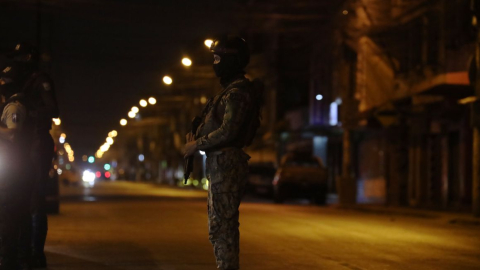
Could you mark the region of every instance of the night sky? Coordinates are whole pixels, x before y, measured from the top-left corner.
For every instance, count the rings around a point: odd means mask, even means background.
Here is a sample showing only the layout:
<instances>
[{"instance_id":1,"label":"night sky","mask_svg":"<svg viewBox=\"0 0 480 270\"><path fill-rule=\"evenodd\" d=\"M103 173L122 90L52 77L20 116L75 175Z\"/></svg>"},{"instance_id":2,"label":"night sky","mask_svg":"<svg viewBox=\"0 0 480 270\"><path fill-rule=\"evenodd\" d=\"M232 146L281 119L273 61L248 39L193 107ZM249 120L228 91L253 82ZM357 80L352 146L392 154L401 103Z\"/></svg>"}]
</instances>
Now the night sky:
<instances>
[{"instance_id":1,"label":"night sky","mask_svg":"<svg viewBox=\"0 0 480 270\"><path fill-rule=\"evenodd\" d=\"M61 112L62 124L67 134L67 138L78 156L85 154L93 154L104 141L107 134L110 130L119 128L119 120L126 116L131 107L138 104L140 99L162 91L161 79L168 69L179 64L185 50L193 42L198 42L198 46L203 46L203 39L222 33L237 31L230 16L235 9L234 0L209 0L205 1L191 0L172 1L132 0L113 1L97 0L42 0L42 38L41 51L50 52L52 59L48 68L55 81ZM12 48L17 41L36 42L36 10L35 1L0 0L0 49Z\"/></svg>"}]
</instances>

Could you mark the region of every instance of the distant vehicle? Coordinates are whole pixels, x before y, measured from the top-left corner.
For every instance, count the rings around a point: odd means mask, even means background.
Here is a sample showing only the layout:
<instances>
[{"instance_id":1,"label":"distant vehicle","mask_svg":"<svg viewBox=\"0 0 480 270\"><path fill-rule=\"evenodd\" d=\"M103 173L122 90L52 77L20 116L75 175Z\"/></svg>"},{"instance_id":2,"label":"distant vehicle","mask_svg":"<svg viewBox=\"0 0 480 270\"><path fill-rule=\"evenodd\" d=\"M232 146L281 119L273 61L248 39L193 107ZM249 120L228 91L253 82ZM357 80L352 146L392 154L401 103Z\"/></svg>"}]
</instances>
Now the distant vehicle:
<instances>
[{"instance_id":1,"label":"distant vehicle","mask_svg":"<svg viewBox=\"0 0 480 270\"><path fill-rule=\"evenodd\" d=\"M81 184L82 182L82 177L76 168L72 166L70 170L63 170L61 176L60 174L61 183L66 186L76 186Z\"/></svg>"},{"instance_id":2,"label":"distant vehicle","mask_svg":"<svg viewBox=\"0 0 480 270\"><path fill-rule=\"evenodd\" d=\"M305 198L312 199L317 204L322 205L326 204L327 194L327 170L320 159L311 155L295 154L291 153L285 155L282 159L273 181L274 201L277 203L283 203L286 199L293 198Z\"/></svg>"},{"instance_id":3,"label":"distant vehicle","mask_svg":"<svg viewBox=\"0 0 480 270\"><path fill-rule=\"evenodd\" d=\"M49 173L49 177L47 181L46 196L46 212L50 214L58 214L59 212L60 207L59 192L59 176L57 172L54 168L52 163L52 167L50 169Z\"/></svg>"},{"instance_id":4,"label":"distant vehicle","mask_svg":"<svg viewBox=\"0 0 480 270\"><path fill-rule=\"evenodd\" d=\"M275 174L276 170L273 163L254 163L249 165L249 175L247 183L247 191L258 194L265 195L271 195L273 192L273 181Z\"/></svg>"}]
</instances>

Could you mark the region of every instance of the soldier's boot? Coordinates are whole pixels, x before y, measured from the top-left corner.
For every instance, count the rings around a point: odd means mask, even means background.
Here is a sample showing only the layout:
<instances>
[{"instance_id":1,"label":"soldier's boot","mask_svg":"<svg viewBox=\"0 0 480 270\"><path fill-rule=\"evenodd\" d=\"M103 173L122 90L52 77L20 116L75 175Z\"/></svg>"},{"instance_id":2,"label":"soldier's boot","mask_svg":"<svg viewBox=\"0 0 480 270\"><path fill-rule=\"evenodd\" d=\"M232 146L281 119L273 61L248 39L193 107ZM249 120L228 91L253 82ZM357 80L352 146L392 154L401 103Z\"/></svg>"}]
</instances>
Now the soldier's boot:
<instances>
[{"instance_id":1,"label":"soldier's boot","mask_svg":"<svg viewBox=\"0 0 480 270\"><path fill-rule=\"evenodd\" d=\"M32 215L32 241L31 246L32 250L31 257L31 268L46 268L47 266L46 255L45 257L44 248L45 244L47 235L47 219L46 215L38 214Z\"/></svg>"}]
</instances>

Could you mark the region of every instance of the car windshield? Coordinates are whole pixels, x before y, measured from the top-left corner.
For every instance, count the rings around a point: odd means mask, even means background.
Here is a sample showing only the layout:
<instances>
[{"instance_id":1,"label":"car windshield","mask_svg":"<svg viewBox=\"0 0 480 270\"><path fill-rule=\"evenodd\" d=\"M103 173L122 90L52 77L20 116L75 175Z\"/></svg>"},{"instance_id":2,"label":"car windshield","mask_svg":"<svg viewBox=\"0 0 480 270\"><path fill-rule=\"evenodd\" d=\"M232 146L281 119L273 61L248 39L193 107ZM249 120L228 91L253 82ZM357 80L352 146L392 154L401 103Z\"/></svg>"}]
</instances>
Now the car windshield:
<instances>
[{"instance_id":1,"label":"car windshield","mask_svg":"<svg viewBox=\"0 0 480 270\"><path fill-rule=\"evenodd\" d=\"M293 157L287 159L284 165L288 167L288 166L297 167L320 167L320 165L317 159L310 157Z\"/></svg>"}]
</instances>

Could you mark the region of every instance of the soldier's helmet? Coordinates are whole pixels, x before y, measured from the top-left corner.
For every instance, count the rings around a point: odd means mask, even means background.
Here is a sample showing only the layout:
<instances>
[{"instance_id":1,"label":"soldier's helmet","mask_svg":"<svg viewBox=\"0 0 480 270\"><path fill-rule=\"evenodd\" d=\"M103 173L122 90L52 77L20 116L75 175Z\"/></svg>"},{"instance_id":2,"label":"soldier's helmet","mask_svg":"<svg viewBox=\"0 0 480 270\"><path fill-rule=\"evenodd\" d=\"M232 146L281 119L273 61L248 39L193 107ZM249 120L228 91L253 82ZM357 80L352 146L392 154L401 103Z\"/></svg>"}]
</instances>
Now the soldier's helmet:
<instances>
[{"instance_id":1,"label":"soldier's helmet","mask_svg":"<svg viewBox=\"0 0 480 270\"><path fill-rule=\"evenodd\" d=\"M226 35L215 40L210 47L210 51L215 54L221 55L235 55L238 60L238 63L242 69L246 67L250 60L250 55L248 46L245 40L239 36L231 35Z\"/></svg>"}]
</instances>

